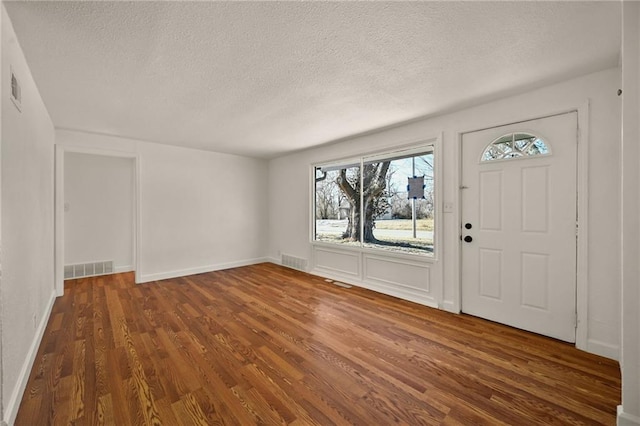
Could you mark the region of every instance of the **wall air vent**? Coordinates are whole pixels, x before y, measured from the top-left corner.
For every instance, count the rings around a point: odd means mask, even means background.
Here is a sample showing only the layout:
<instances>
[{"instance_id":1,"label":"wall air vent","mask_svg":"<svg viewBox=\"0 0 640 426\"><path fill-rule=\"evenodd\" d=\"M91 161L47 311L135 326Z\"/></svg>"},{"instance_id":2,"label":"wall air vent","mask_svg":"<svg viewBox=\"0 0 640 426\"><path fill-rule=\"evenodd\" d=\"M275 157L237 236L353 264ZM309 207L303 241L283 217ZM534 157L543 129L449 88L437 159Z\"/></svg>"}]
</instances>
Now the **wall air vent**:
<instances>
[{"instance_id":1,"label":"wall air vent","mask_svg":"<svg viewBox=\"0 0 640 426\"><path fill-rule=\"evenodd\" d=\"M22 100L21 92L21 88L18 80L12 68L11 69L11 90L10 97L15 107L21 112L21 98Z\"/></svg>"},{"instance_id":2,"label":"wall air vent","mask_svg":"<svg viewBox=\"0 0 640 426\"><path fill-rule=\"evenodd\" d=\"M69 265L65 265L64 270L64 280L77 278L110 274L114 272L113 261L103 261Z\"/></svg>"},{"instance_id":3,"label":"wall air vent","mask_svg":"<svg viewBox=\"0 0 640 426\"><path fill-rule=\"evenodd\" d=\"M300 258L284 254L282 254L281 258L281 262L282 266L284 266L306 272L308 262L307 259Z\"/></svg>"}]
</instances>

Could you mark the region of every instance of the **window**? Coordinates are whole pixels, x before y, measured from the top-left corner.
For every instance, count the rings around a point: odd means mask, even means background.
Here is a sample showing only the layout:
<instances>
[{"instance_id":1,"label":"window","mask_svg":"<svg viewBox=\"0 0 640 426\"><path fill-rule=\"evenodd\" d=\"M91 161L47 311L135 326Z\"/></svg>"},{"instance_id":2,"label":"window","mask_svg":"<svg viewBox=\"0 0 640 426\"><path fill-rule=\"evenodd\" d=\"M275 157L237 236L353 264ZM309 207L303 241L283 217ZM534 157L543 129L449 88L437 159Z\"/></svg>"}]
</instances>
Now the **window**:
<instances>
[{"instance_id":1,"label":"window","mask_svg":"<svg viewBox=\"0 0 640 426\"><path fill-rule=\"evenodd\" d=\"M434 248L434 161L433 146L412 150L361 158L357 160L314 167L315 178L314 241L379 249L397 252L432 255Z\"/></svg>"},{"instance_id":2,"label":"window","mask_svg":"<svg viewBox=\"0 0 640 426\"><path fill-rule=\"evenodd\" d=\"M348 238L349 225L352 209L351 202L356 202L355 208L359 211L360 189L360 162L356 164L334 164L315 168L315 240L320 241L354 245L359 245L359 241ZM352 189L353 193L347 194L347 188ZM346 198L350 195L352 199Z\"/></svg>"},{"instance_id":3,"label":"window","mask_svg":"<svg viewBox=\"0 0 640 426\"><path fill-rule=\"evenodd\" d=\"M486 147L482 155L481 162L527 157L544 155L548 155L551 153L546 143L540 137L527 133L512 133L499 137Z\"/></svg>"}]
</instances>

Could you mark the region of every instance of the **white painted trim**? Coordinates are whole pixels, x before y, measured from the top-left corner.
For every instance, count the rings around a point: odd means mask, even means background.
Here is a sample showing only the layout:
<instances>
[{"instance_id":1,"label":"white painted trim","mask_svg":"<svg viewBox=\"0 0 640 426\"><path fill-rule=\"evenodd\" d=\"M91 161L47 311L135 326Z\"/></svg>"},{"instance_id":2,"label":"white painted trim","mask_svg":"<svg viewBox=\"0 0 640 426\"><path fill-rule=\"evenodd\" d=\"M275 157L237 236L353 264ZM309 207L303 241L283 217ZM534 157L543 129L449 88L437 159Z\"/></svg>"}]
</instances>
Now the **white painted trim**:
<instances>
[{"instance_id":1,"label":"white painted trim","mask_svg":"<svg viewBox=\"0 0 640 426\"><path fill-rule=\"evenodd\" d=\"M636 426L640 425L640 417L624 412L623 406L618 404L617 409L617 426Z\"/></svg>"},{"instance_id":2,"label":"white painted trim","mask_svg":"<svg viewBox=\"0 0 640 426\"><path fill-rule=\"evenodd\" d=\"M140 283L140 273L141 267L140 263L141 255L140 257L141 233L142 224L141 213L141 202L142 162L140 155L136 153L135 160L134 171L135 177L134 188L134 225L135 227L133 237L133 243L134 245L133 250L134 276L134 283Z\"/></svg>"},{"instance_id":3,"label":"white painted trim","mask_svg":"<svg viewBox=\"0 0 640 426\"><path fill-rule=\"evenodd\" d=\"M398 288L383 285L379 283L375 283L368 281L357 279L339 274L334 274L325 270L313 269L308 273L324 278L328 278L333 280L343 282L355 286L364 288L373 291L412 302L432 308L438 309L438 303L433 297L421 297L409 292L397 291Z\"/></svg>"},{"instance_id":4,"label":"white painted trim","mask_svg":"<svg viewBox=\"0 0 640 426\"><path fill-rule=\"evenodd\" d=\"M4 410L4 417L3 421L10 425L14 424L22 398L24 394L33 365L53 307L56 297L56 292L52 291L48 302L37 329L33 340L31 344L19 373L17 382L12 392L8 403Z\"/></svg>"},{"instance_id":5,"label":"white painted trim","mask_svg":"<svg viewBox=\"0 0 640 426\"><path fill-rule=\"evenodd\" d=\"M337 280L437 309L444 295L444 284L431 288L427 291L409 286L367 278L365 260L374 259L429 268L432 274L431 281L435 278L443 282L443 269L444 243L443 239L444 223L443 203L440 201L445 199L443 192L444 185L443 162L443 131L434 136L403 141L367 154L353 154L337 160L310 164L310 180L311 196L314 193L314 173L315 167L328 164L361 161L391 156L395 153L418 153L429 146L434 154L434 173L435 185L434 189L435 227L434 251L432 255L394 252L369 247L334 244L314 240L314 227L315 197L310 196L310 216L309 237L311 246L310 269L309 273ZM317 266L317 253L322 251L350 256L356 259L357 271L344 271L325 266Z\"/></svg>"},{"instance_id":6,"label":"white painted trim","mask_svg":"<svg viewBox=\"0 0 640 426\"><path fill-rule=\"evenodd\" d=\"M391 257L386 255L387 253L376 251L375 253L365 252L363 253L363 257L387 262L400 264L412 266L425 267L433 267L433 262L425 262L420 259L406 257L396 256Z\"/></svg>"},{"instance_id":7,"label":"white painted trim","mask_svg":"<svg viewBox=\"0 0 640 426\"><path fill-rule=\"evenodd\" d=\"M456 145L457 171L456 177L457 205L457 226L461 226L462 220L462 195L460 187L462 180L462 143L464 134L510 125L576 112L578 124L576 194L577 192L577 221L579 232L576 244L576 313L577 317L575 346L579 349L594 353L614 359L619 359L619 347L594 341L588 341L588 207L589 139L589 99L577 107L562 109L545 115L528 118L523 117L481 128L457 132L458 141ZM442 302L453 312L461 312L462 286L462 257L461 242L457 240L457 251L458 255L455 260L457 264L454 290L457 294L453 301Z\"/></svg>"},{"instance_id":8,"label":"white painted trim","mask_svg":"<svg viewBox=\"0 0 640 426\"><path fill-rule=\"evenodd\" d=\"M364 157L369 157L387 154L390 156L394 153L410 150L427 146L433 144L440 135L435 135L435 136L424 138L426 137L413 138L405 139L394 142L392 141L387 145L377 148L372 151L363 151L360 149L354 152L336 158L332 158L311 163L311 168L326 166L333 164L351 164L360 163L360 159Z\"/></svg>"},{"instance_id":9,"label":"white painted trim","mask_svg":"<svg viewBox=\"0 0 640 426\"><path fill-rule=\"evenodd\" d=\"M578 233L576 245L576 344L577 349L589 351L588 334L588 268L589 260L588 256L589 250L588 239L589 231L588 227L589 189L588 173L589 169L589 131L590 127L589 120L590 104L588 99L577 109L578 131L576 190L577 188L577 219ZM619 359L619 347L613 359Z\"/></svg>"},{"instance_id":10,"label":"white painted trim","mask_svg":"<svg viewBox=\"0 0 640 426\"><path fill-rule=\"evenodd\" d=\"M462 257L461 233L462 215L462 191L459 189L462 181L462 146L463 132L456 132L457 141L454 145L454 155L457 160L455 161L454 180L454 208L451 215L454 221L453 227L457 230L453 237L454 238L455 250L456 255L451 260L454 264L453 288L451 300L444 300L443 296L442 306L445 310L456 313L461 313L461 301L462 297L461 290L462 283L461 279Z\"/></svg>"},{"instance_id":11,"label":"white painted trim","mask_svg":"<svg viewBox=\"0 0 640 426\"><path fill-rule=\"evenodd\" d=\"M2 262L3 256L0 256L0 425L5 426L4 417L5 409L3 401L4 401L4 366L3 345L2 341L4 312L3 310L4 300L3 291L4 287L2 281ZM2 34L3 21L2 16L6 12L4 3L0 7L0 34ZM1 203L2 195L2 174L1 161L0 164L0 213L2 209ZM2 109L0 106L0 137L2 134ZM0 227L0 247L2 242L1 227ZM0 93L2 90L2 85L0 81ZM0 140L0 151L2 147L2 143ZM0 35L0 45L2 40ZM0 51L0 58L2 56ZM0 254L1 252L1 246L0 248Z\"/></svg>"},{"instance_id":12,"label":"white painted trim","mask_svg":"<svg viewBox=\"0 0 640 426\"><path fill-rule=\"evenodd\" d=\"M361 281L363 275L362 262L363 255L361 251L354 247L350 247L349 250L341 250L337 247L317 246L318 245L312 247L312 263L310 266L310 270L325 271L331 274L336 274L342 277L351 277ZM343 270L329 266L318 266L318 262L317 260L319 252L324 252L332 254L351 257L355 260L358 269L354 272Z\"/></svg>"},{"instance_id":13,"label":"white painted trim","mask_svg":"<svg viewBox=\"0 0 640 426\"><path fill-rule=\"evenodd\" d=\"M57 297L63 296L64 292L64 212L64 148L56 144L55 148L54 177L54 290Z\"/></svg>"},{"instance_id":14,"label":"white painted trim","mask_svg":"<svg viewBox=\"0 0 640 426\"><path fill-rule=\"evenodd\" d=\"M463 149L462 147L464 135L472 131L461 131L457 133L458 138L458 142L456 145L456 153L457 157L456 164L457 171L456 178L457 180L455 188L457 196L457 200L456 204L457 212L456 216L457 220L455 226L457 230L456 238L457 250L457 255L454 261L458 263L455 269L457 271L456 278L455 296L452 304L453 309L459 313L462 313L462 266L463 268L462 257L462 200L463 196L461 187L463 170L462 167L463 157L462 159Z\"/></svg>"},{"instance_id":15,"label":"white painted trim","mask_svg":"<svg viewBox=\"0 0 640 426\"><path fill-rule=\"evenodd\" d=\"M122 273L135 271L135 267L132 265L122 265L124 266L120 266L114 267L114 273Z\"/></svg>"},{"instance_id":16,"label":"white painted trim","mask_svg":"<svg viewBox=\"0 0 640 426\"><path fill-rule=\"evenodd\" d=\"M458 133L463 135L467 133L472 133L490 129L518 124L522 124L528 122L575 112L577 112L584 103L579 105L567 105L556 110L553 110L546 113L542 113L530 116L520 114L519 110L515 110L518 115L515 115L510 118L506 117L496 119L494 122L482 127L472 127L458 131Z\"/></svg>"},{"instance_id":17,"label":"white painted trim","mask_svg":"<svg viewBox=\"0 0 640 426\"><path fill-rule=\"evenodd\" d=\"M312 244L315 242L316 227L315 218L316 207L315 184L316 186L315 177L315 172L317 165L311 164L309 167L309 179L308 188L310 188L309 197L310 207L309 212L310 216L308 233L309 243ZM281 255L280 250L277 254Z\"/></svg>"},{"instance_id":18,"label":"white painted trim","mask_svg":"<svg viewBox=\"0 0 640 426\"><path fill-rule=\"evenodd\" d=\"M378 278L374 278L370 274L361 281L361 282L365 284L380 286L387 288L389 288L389 292L393 293L394 295L404 293L410 292L414 292L418 293L425 292L425 290L419 288L393 281ZM430 292L430 288L426 289L427 294ZM431 297L428 298L434 300L437 298Z\"/></svg>"},{"instance_id":19,"label":"white painted trim","mask_svg":"<svg viewBox=\"0 0 640 426\"><path fill-rule=\"evenodd\" d=\"M137 152L127 151L111 150L98 148L94 148L76 145L63 144L61 145L56 145L63 149L65 152L69 152L82 154L102 156L116 157L131 158L137 158Z\"/></svg>"},{"instance_id":20,"label":"white painted trim","mask_svg":"<svg viewBox=\"0 0 640 426\"><path fill-rule=\"evenodd\" d=\"M312 261L309 273L315 275L340 281L412 302L433 308L438 308L438 299L437 290L432 289L428 290L398 283L368 277L366 271L366 259L409 265L428 269L431 274L438 267L432 263L427 263L420 259L404 257L390 257L383 253L368 253L352 247L342 251L333 244L326 244L322 246L315 245L312 251ZM353 272L334 268L327 266L318 266L316 258L319 251L325 251L329 253L346 255L354 258L357 265L357 270Z\"/></svg>"},{"instance_id":21,"label":"white painted trim","mask_svg":"<svg viewBox=\"0 0 640 426\"><path fill-rule=\"evenodd\" d=\"M257 258L231 262L210 265L199 267L164 272L151 274L141 275L139 277L140 281L136 281L138 284L155 281L180 277L209 272L257 264L271 261L271 258L267 257L260 257L262 258Z\"/></svg>"},{"instance_id":22,"label":"white painted trim","mask_svg":"<svg viewBox=\"0 0 640 426\"><path fill-rule=\"evenodd\" d=\"M443 148L444 132L440 132L435 139L433 143L434 167L433 173L435 182L434 191L434 248L432 260L433 264L438 265L432 269L434 273L439 272L439 277L440 285L435 292L434 297L439 306L444 298L444 242L443 238L444 230L444 212L442 200L444 199L444 185Z\"/></svg>"},{"instance_id":23,"label":"white painted trim","mask_svg":"<svg viewBox=\"0 0 640 426\"><path fill-rule=\"evenodd\" d=\"M418 155L419 154L429 153L428 149L429 145L434 145L434 148L431 152L435 151L435 142L437 138L432 138L433 142L430 142L426 144L422 144L418 142L416 146L403 149L404 148L399 148L385 152L374 154L368 154L362 156L362 163L370 163L387 159L399 158Z\"/></svg>"},{"instance_id":24,"label":"white painted trim","mask_svg":"<svg viewBox=\"0 0 640 426\"><path fill-rule=\"evenodd\" d=\"M592 339L588 339L584 347L578 348L585 351L591 353L615 360L620 360L620 349L618 345L614 345L596 340Z\"/></svg>"},{"instance_id":25,"label":"white painted trim","mask_svg":"<svg viewBox=\"0 0 640 426\"><path fill-rule=\"evenodd\" d=\"M446 311L451 313L458 314L460 313L460 311L455 304L454 301L443 301L441 305L441 308Z\"/></svg>"},{"instance_id":26,"label":"white painted trim","mask_svg":"<svg viewBox=\"0 0 640 426\"><path fill-rule=\"evenodd\" d=\"M620 252L621 288L620 333L622 388L622 399L618 414L618 424L626 426L640 423L640 357L640 334L639 330L640 318L640 218L638 214L640 207L640 150L638 144L640 140L640 124L638 120L640 113L640 3L631 1L622 1L622 10L622 145L620 160L621 172L620 199Z\"/></svg>"},{"instance_id":27,"label":"white painted trim","mask_svg":"<svg viewBox=\"0 0 640 426\"><path fill-rule=\"evenodd\" d=\"M138 280L139 262L140 257L138 244L140 228L140 158L137 152L133 152L88 148L79 146L55 144L55 184L54 199L55 225L54 236L55 240L54 249L54 287L56 296L62 296L64 292L64 236L65 232L64 223L64 157L67 152L104 156L133 159L134 174L135 178L134 187L134 198L133 208L134 219L133 224L134 228L133 237L133 259L136 284Z\"/></svg>"},{"instance_id":28,"label":"white painted trim","mask_svg":"<svg viewBox=\"0 0 640 426\"><path fill-rule=\"evenodd\" d=\"M313 172L317 168L326 168L330 170L336 170L342 167L351 168L349 167L361 166L361 156L356 156L354 157L348 157L333 161L325 161L318 163L312 163L311 166Z\"/></svg>"},{"instance_id":29,"label":"white painted trim","mask_svg":"<svg viewBox=\"0 0 640 426\"><path fill-rule=\"evenodd\" d=\"M343 252L362 253L366 255L377 256L382 256L386 258L399 259L420 263L421 262L431 264L437 263L435 257L427 254L407 253L396 251L392 251L370 247L358 246L319 241L313 241L311 244L313 248L327 251L338 252Z\"/></svg>"}]
</instances>

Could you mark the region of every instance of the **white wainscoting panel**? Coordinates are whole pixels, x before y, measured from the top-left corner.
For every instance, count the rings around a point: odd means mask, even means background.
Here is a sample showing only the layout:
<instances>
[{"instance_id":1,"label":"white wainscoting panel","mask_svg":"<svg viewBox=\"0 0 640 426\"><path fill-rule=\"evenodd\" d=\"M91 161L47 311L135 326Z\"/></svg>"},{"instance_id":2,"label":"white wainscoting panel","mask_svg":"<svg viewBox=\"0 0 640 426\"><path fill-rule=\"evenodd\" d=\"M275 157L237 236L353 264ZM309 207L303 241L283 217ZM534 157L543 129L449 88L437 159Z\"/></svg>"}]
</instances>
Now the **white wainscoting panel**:
<instances>
[{"instance_id":1,"label":"white wainscoting panel","mask_svg":"<svg viewBox=\"0 0 640 426\"><path fill-rule=\"evenodd\" d=\"M313 262L311 273L333 279L339 280L385 294L432 307L438 307L438 299L432 290L439 285L431 280L437 280L437 276L433 276L436 264L432 261L418 257L379 254L357 249L343 249L313 245Z\"/></svg>"},{"instance_id":2,"label":"white wainscoting panel","mask_svg":"<svg viewBox=\"0 0 640 426\"><path fill-rule=\"evenodd\" d=\"M431 264L423 261L419 261L374 255L364 253L363 280L369 288L409 300L428 305L438 305L431 293Z\"/></svg>"},{"instance_id":3,"label":"white wainscoting panel","mask_svg":"<svg viewBox=\"0 0 640 426\"><path fill-rule=\"evenodd\" d=\"M353 251L331 249L326 249L322 247L314 246L314 268L320 272L324 271L330 273L353 278L360 279L360 253Z\"/></svg>"},{"instance_id":4,"label":"white wainscoting panel","mask_svg":"<svg viewBox=\"0 0 640 426\"><path fill-rule=\"evenodd\" d=\"M425 293L430 293L430 282L429 269L428 265L409 261L391 258L384 258L365 254L365 279L373 280L387 285L398 286L415 291Z\"/></svg>"}]
</instances>

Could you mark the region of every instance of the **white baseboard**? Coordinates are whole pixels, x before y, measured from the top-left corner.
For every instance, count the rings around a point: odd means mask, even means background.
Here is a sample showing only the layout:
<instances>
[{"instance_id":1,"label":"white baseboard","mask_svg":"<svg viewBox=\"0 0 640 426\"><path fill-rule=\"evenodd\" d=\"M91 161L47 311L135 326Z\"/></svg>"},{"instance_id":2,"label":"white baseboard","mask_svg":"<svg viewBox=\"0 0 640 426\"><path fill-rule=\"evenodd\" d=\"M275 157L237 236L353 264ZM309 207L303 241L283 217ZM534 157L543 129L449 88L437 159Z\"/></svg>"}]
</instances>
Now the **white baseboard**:
<instances>
[{"instance_id":1,"label":"white baseboard","mask_svg":"<svg viewBox=\"0 0 640 426\"><path fill-rule=\"evenodd\" d=\"M384 285L379 283L366 280L362 280L359 284L354 284L373 291L395 297L404 300L420 304L428 307L438 309L438 304L436 300L429 296L423 296L417 295L413 292L408 292L403 289L398 288L388 285Z\"/></svg>"},{"instance_id":2,"label":"white baseboard","mask_svg":"<svg viewBox=\"0 0 640 426\"><path fill-rule=\"evenodd\" d=\"M135 270L135 267L132 265L125 265L123 266L115 266L114 269L114 273L119 273L130 272Z\"/></svg>"},{"instance_id":3,"label":"white baseboard","mask_svg":"<svg viewBox=\"0 0 640 426\"><path fill-rule=\"evenodd\" d=\"M273 263L279 265L281 265L281 259L274 257L269 257L265 258L267 262Z\"/></svg>"},{"instance_id":4,"label":"white baseboard","mask_svg":"<svg viewBox=\"0 0 640 426\"><path fill-rule=\"evenodd\" d=\"M11 396L5 408L3 422L9 425L13 425L15 421L22 398L27 385L30 374L43 336L47 325L56 296L55 290L52 292L37 329L30 347L25 357L25 360L19 373L17 382L11 394Z\"/></svg>"},{"instance_id":5,"label":"white baseboard","mask_svg":"<svg viewBox=\"0 0 640 426\"><path fill-rule=\"evenodd\" d=\"M608 358L618 361L620 360L620 350L619 346L606 343L591 339L587 340L586 352L588 352Z\"/></svg>"},{"instance_id":6,"label":"white baseboard","mask_svg":"<svg viewBox=\"0 0 640 426\"><path fill-rule=\"evenodd\" d=\"M451 313L460 314L461 311L455 307L455 305L453 301L443 301L442 304L441 309Z\"/></svg>"},{"instance_id":7,"label":"white baseboard","mask_svg":"<svg viewBox=\"0 0 640 426\"><path fill-rule=\"evenodd\" d=\"M216 264L193 268L149 274L140 275L137 282L138 284L143 283L186 276L203 273L251 265L260 263L269 262L270 258L265 257L261 258L257 258L225 263Z\"/></svg>"},{"instance_id":8,"label":"white baseboard","mask_svg":"<svg viewBox=\"0 0 640 426\"><path fill-rule=\"evenodd\" d=\"M640 417L626 413L625 413L622 405L617 406L617 426L636 426L640 425Z\"/></svg>"}]
</instances>

